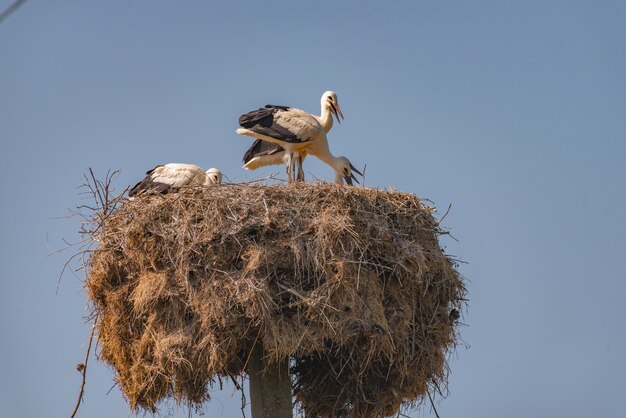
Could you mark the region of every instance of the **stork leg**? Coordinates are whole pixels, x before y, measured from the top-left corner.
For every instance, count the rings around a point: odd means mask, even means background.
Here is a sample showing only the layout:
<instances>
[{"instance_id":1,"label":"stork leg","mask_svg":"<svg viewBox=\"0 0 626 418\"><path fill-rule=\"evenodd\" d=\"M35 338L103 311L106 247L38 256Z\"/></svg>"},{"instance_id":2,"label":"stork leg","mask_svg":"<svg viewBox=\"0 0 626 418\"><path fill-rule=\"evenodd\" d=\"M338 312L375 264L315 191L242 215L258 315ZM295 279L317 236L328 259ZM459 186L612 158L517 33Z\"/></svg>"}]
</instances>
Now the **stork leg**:
<instances>
[{"instance_id":1,"label":"stork leg","mask_svg":"<svg viewBox=\"0 0 626 418\"><path fill-rule=\"evenodd\" d=\"M283 159L288 180L290 184L293 180L292 174L293 172L292 167L293 157L291 153L285 152Z\"/></svg>"},{"instance_id":2,"label":"stork leg","mask_svg":"<svg viewBox=\"0 0 626 418\"><path fill-rule=\"evenodd\" d=\"M296 176L296 169L298 157L296 153L294 156L293 154L290 160L290 174L291 178L290 181L293 182L297 181Z\"/></svg>"},{"instance_id":3,"label":"stork leg","mask_svg":"<svg viewBox=\"0 0 626 418\"><path fill-rule=\"evenodd\" d=\"M303 182L305 181L303 167L303 163L302 158L303 160L302 154L298 153L297 156L297 160L296 162L298 167L297 176L297 181L299 182Z\"/></svg>"}]
</instances>

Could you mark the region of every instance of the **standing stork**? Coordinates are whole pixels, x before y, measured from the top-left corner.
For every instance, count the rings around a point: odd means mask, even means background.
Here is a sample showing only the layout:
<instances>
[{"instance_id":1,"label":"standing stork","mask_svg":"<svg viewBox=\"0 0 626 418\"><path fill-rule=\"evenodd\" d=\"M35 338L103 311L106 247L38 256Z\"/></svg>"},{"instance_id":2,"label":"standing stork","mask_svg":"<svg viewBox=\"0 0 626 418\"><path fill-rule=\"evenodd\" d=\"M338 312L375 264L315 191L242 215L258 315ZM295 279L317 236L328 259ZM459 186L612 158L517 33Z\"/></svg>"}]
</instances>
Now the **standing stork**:
<instances>
[{"instance_id":1,"label":"standing stork","mask_svg":"<svg viewBox=\"0 0 626 418\"><path fill-rule=\"evenodd\" d=\"M283 147L275 143L260 140L256 139L252 146L245 153L243 159L244 164L243 168L249 170L254 170L260 167L271 165L277 165L283 163L285 154ZM326 91L322 96L320 101L321 105L321 112L320 116L312 115L322 126L327 134L333 126L333 116L334 114L340 124L343 116L336 93L332 91ZM301 157L302 163L307 155L306 154Z\"/></svg>"},{"instance_id":2,"label":"standing stork","mask_svg":"<svg viewBox=\"0 0 626 418\"><path fill-rule=\"evenodd\" d=\"M163 165L159 165L147 172L145 178L134 186L129 192L129 198L139 193L150 191L164 194L173 189L178 189L185 186L191 186L195 185L209 187L220 187L222 180L222 174L218 168L211 168L205 172L203 169L193 164L175 163L170 163Z\"/></svg>"},{"instance_id":3,"label":"standing stork","mask_svg":"<svg viewBox=\"0 0 626 418\"><path fill-rule=\"evenodd\" d=\"M253 170L262 166L285 163L289 181L304 181L304 173L302 167L303 160L309 154L314 155L332 167L335 172L335 182L343 184L344 179L348 185L352 185L352 179L356 180L352 171L361 174L350 162L346 157L335 157L328 148L326 134L333 126L333 114L339 123L343 117L336 94L330 90L323 94L321 101L321 116L316 116L301 110L284 106L268 105L257 110L246 113L239 118L239 122L242 128L237 130L238 134L257 138L254 143L244 156L244 168ZM296 166L299 171L294 179L294 174Z\"/></svg>"}]
</instances>

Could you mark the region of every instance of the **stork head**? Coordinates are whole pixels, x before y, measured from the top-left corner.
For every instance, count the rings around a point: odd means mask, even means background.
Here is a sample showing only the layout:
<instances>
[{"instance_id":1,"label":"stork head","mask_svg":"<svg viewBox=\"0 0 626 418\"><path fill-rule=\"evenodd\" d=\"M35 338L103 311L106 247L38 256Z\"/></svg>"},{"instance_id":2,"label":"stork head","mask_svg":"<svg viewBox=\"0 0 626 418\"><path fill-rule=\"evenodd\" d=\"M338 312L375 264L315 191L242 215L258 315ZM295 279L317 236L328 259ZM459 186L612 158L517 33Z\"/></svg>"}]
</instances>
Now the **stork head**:
<instances>
[{"instance_id":1,"label":"stork head","mask_svg":"<svg viewBox=\"0 0 626 418\"><path fill-rule=\"evenodd\" d=\"M222 174L220 170L216 168L211 168L206 171L207 176L209 180L209 184L218 187L221 185L222 179Z\"/></svg>"},{"instance_id":2,"label":"stork head","mask_svg":"<svg viewBox=\"0 0 626 418\"><path fill-rule=\"evenodd\" d=\"M344 118L342 111L339 105L337 96L335 92L331 91L326 91L323 95L321 100L321 104L323 108L327 108L335 117L339 123L341 123L341 119L345 119Z\"/></svg>"},{"instance_id":3,"label":"stork head","mask_svg":"<svg viewBox=\"0 0 626 418\"><path fill-rule=\"evenodd\" d=\"M344 156L340 156L342 157L337 157L333 166L335 173L335 182L339 184L344 184L344 180L347 185L353 186L353 179L358 185L359 182L355 176L354 172L362 177L363 175L360 171L353 166L348 158Z\"/></svg>"}]
</instances>

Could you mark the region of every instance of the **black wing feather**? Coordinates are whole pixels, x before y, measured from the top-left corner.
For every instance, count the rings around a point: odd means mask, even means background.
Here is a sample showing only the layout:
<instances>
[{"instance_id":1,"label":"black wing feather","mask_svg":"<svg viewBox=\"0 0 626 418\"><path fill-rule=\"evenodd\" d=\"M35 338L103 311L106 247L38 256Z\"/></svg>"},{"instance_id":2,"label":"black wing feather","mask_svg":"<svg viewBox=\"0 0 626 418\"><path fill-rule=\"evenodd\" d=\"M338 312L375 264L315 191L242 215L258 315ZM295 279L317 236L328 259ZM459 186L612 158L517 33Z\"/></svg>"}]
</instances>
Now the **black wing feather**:
<instances>
[{"instance_id":1,"label":"black wing feather","mask_svg":"<svg viewBox=\"0 0 626 418\"><path fill-rule=\"evenodd\" d=\"M158 165L146 172L146 176L148 176L152 174L155 170L161 167L164 167L164 164L160 164Z\"/></svg>"},{"instance_id":2,"label":"black wing feather","mask_svg":"<svg viewBox=\"0 0 626 418\"><path fill-rule=\"evenodd\" d=\"M260 125L266 127L273 125L273 116L274 110L272 109L261 108L242 115L239 118L239 123L241 127L248 129L252 128L256 125Z\"/></svg>"},{"instance_id":3,"label":"black wing feather","mask_svg":"<svg viewBox=\"0 0 626 418\"><path fill-rule=\"evenodd\" d=\"M267 105L264 107L247 113L239 117L239 123L241 127L248 129L254 132L274 138L285 142L296 143L301 141L298 137L287 129L275 123L274 122L274 114L279 111L284 111L289 109L290 107L273 105Z\"/></svg>"},{"instance_id":4,"label":"black wing feather","mask_svg":"<svg viewBox=\"0 0 626 418\"><path fill-rule=\"evenodd\" d=\"M148 190L154 190L160 193L166 193L171 186L167 185L168 184L154 182L151 177L152 173L157 169L164 166L162 165L158 165L146 172L145 178L130 189L129 194L129 198L141 192Z\"/></svg>"},{"instance_id":5,"label":"black wing feather","mask_svg":"<svg viewBox=\"0 0 626 418\"><path fill-rule=\"evenodd\" d=\"M256 139L250 148L244 153L243 160L244 164L246 164L251 160L256 157L264 155L271 155L284 150L284 148L277 144L270 142Z\"/></svg>"},{"instance_id":6,"label":"black wing feather","mask_svg":"<svg viewBox=\"0 0 626 418\"><path fill-rule=\"evenodd\" d=\"M170 184L152 181L151 179L145 179L142 181L135 185L129 192L129 197L132 197L140 193L148 192L165 194L175 188Z\"/></svg>"},{"instance_id":7,"label":"black wing feather","mask_svg":"<svg viewBox=\"0 0 626 418\"><path fill-rule=\"evenodd\" d=\"M269 104L265 105L265 108L272 109L282 110L285 111L290 109L290 107L286 106L276 105Z\"/></svg>"}]
</instances>

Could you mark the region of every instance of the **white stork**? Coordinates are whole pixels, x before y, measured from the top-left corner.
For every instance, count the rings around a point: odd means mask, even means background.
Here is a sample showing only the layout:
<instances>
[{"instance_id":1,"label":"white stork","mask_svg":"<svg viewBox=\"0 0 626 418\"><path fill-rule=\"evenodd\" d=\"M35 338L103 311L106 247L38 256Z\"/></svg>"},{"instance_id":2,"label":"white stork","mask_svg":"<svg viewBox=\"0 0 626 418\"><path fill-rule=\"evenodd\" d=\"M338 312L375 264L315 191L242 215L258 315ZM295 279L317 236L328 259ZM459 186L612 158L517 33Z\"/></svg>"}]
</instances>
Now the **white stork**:
<instances>
[{"instance_id":1,"label":"white stork","mask_svg":"<svg viewBox=\"0 0 626 418\"><path fill-rule=\"evenodd\" d=\"M334 114L338 122L343 116L336 94L330 90L323 94L321 101L321 116L313 115L298 109L283 106L267 105L263 108L244 114L239 118L239 122L243 129L238 129L237 134L249 136L257 139L249 150L244 154L244 168L253 170L261 166L285 163L289 181L294 181L295 166L298 166L297 181L304 181L302 163L307 154L314 155L332 167L335 172L335 181L341 185L345 179L347 184L352 185L352 179L357 180L352 171L362 175L350 162L346 157L336 157L330 152L325 134L332 128Z\"/></svg>"},{"instance_id":2,"label":"white stork","mask_svg":"<svg viewBox=\"0 0 626 418\"><path fill-rule=\"evenodd\" d=\"M210 187L212 186L219 187L222 181L222 175L219 169L215 168L211 168L205 172L202 168L192 164L176 163L171 163L163 165L159 165L147 172L145 178L134 186L129 192L129 198L139 193L150 191L158 193L166 193L173 189L177 189L186 186L194 185Z\"/></svg>"},{"instance_id":3,"label":"white stork","mask_svg":"<svg viewBox=\"0 0 626 418\"><path fill-rule=\"evenodd\" d=\"M244 164L243 168L249 170L254 170L260 167L271 165L277 165L284 162L284 148L276 143L264 141L257 139L253 144L246 152L243 159ZM333 113L339 122L343 117L336 93L332 91L327 91L322 95L321 102L321 116L312 115L323 127L327 134L333 126ZM306 154L301 156L302 163L306 157Z\"/></svg>"}]
</instances>

